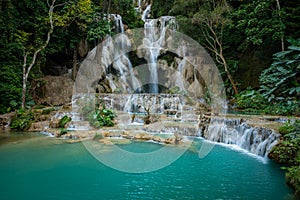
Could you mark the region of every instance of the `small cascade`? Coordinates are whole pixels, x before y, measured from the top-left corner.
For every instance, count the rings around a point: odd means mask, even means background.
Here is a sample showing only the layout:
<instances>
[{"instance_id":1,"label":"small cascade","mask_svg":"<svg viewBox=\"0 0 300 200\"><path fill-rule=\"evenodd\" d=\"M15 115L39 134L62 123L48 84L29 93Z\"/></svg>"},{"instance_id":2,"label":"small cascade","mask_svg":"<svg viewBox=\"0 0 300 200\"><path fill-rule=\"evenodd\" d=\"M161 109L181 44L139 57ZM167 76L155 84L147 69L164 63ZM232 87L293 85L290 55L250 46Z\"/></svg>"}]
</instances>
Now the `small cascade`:
<instances>
[{"instance_id":1,"label":"small cascade","mask_svg":"<svg viewBox=\"0 0 300 200\"><path fill-rule=\"evenodd\" d=\"M150 0L133 0L133 4L135 5L135 9L140 15L142 20L144 21L150 17L151 7L151 5L152 1Z\"/></svg>"},{"instance_id":2,"label":"small cascade","mask_svg":"<svg viewBox=\"0 0 300 200\"><path fill-rule=\"evenodd\" d=\"M204 138L214 142L218 142L226 144L235 145L252 153L262 157L266 157L268 153L271 149L277 142L280 136L280 134L272 130L261 127L253 127L247 124L241 119L225 119L212 118L211 123L207 130L201 133Z\"/></svg>"},{"instance_id":3,"label":"small cascade","mask_svg":"<svg viewBox=\"0 0 300 200\"><path fill-rule=\"evenodd\" d=\"M148 4L146 8L142 13L142 17L140 18L144 21L146 21L146 18L147 20L151 11L151 4L149 4L149 6Z\"/></svg>"},{"instance_id":4,"label":"small cascade","mask_svg":"<svg viewBox=\"0 0 300 200\"><path fill-rule=\"evenodd\" d=\"M122 18L119 14L110 14L110 15L113 19L115 23L113 24L115 24L114 31L116 33L122 33L124 32L124 28Z\"/></svg>"},{"instance_id":5,"label":"small cascade","mask_svg":"<svg viewBox=\"0 0 300 200\"><path fill-rule=\"evenodd\" d=\"M162 114L174 113L173 115L177 114L176 113L181 111L182 106L183 102L182 97L181 95L171 94L160 94L156 95L150 94L132 94L128 99L124 107L124 111L126 112L133 113L145 113L145 109L150 109L151 113Z\"/></svg>"},{"instance_id":6,"label":"small cascade","mask_svg":"<svg viewBox=\"0 0 300 200\"><path fill-rule=\"evenodd\" d=\"M70 123L68 123L68 127L66 127L68 131L79 130L87 130L91 129L91 128L88 121L84 121L82 116L81 116L79 111L74 111L77 109L72 109L72 111L62 111L56 112L54 116L52 116L51 121L58 121L64 117L65 116L67 116L71 118L72 119Z\"/></svg>"}]
</instances>

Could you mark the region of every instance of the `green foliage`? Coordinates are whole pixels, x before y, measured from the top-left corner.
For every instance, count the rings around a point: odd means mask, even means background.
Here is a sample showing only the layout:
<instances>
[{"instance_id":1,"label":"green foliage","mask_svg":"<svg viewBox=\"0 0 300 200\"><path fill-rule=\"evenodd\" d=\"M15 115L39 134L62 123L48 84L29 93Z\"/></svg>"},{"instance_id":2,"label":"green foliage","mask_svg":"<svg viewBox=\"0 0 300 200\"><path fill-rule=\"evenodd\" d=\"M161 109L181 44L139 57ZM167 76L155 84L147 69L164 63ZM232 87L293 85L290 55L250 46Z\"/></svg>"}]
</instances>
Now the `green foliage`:
<instances>
[{"instance_id":1,"label":"green foliage","mask_svg":"<svg viewBox=\"0 0 300 200\"><path fill-rule=\"evenodd\" d=\"M87 33L87 40L90 41L97 40L101 41L106 35L110 33L110 23L108 21L104 20L97 20L96 22L91 24Z\"/></svg>"},{"instance_id":2,"label":"green foliage","mask_svg":"<svg viewBox=\"0 0 300 200\"><path fill-rule=\"evenodd\" d=\"M237 95L235 97L235 101L237 108L248 112L259 113L269 114L276 115L282 115L286 116L291 115L300 115L300 101L298 100L290 100L284 99L280 101L276 101L270 102L258 91L253 89L248 89L241 92Z\"/></svg>"},{"instance_id":3,"label":"green foliage","mask_svg":"<svg viewBox=\"0 0 300 200\"><path fill-rule=\"evenodd\" d=\"M290 133L295 131L296 129L294 125L293 127L293 125L289 120L286 124L285 122L285 125L280 127L279 129L279 133L283 135L286 135Z\"/></svg>"},{"instance_id":4,"label":"green foliage","mask_svg":"<svg viewBox=\"0 0 300 200\"><path fill-rule=\"evenodd\" d=\"M283 134L283 140L282 140L270 151L269 156L272 159L279 163L289 167L297 165L296 166L300 164L300 120L296 120L295 122L288 121L284 126L280 127L279 131Z\"/></svg>"},{"instance_id":5,"label":"green foliage","mask_svg":"<svg viewBox=\"0 0 300 200\"><path fill-rule=\"evenodd\" d=\"M151 8L151 12L152 18L157 18L161 16L164 16L169 15L170 10L171 10L173 5L174 5L175 0L167 0L163 1L153 1Z\"/></svg>"},{"instance_id":6,"label":"green foliage","mask_svg":"<svg viewBox=\"0 0 300 200\"><path fill-rule=\"evenodd\" d=\"M276 1L272 0L253 0L248 3L244 3L237 9L232 13L232 17L235 18L235 26L244 34L246 38L245 43L239 47L245 49L249 45L261 45L267 38L271 38L274 40L280 40L280 39L284 32L283 32L285 27L283 21L286 13L282 10L276 9Z\"/></svg>"},{"instance_id":7,"label":"green foliage","mask_svg":"<svg viewBox=\"0 0 300 200\"><path fill-rule=\"evenodd\" d=\"M59 128L64 128L66 124L72 120L72 118L66 115L64 115L59 121Z\"/></svg>"},{"instance_id":8,"label":"green foliage","mask_svg":"<svg viewBox=\"0 0 300 200\"><path fill-rule=\"evenodd\" d=\"M251 110L255 110L260 111L267 114L284 115L300 115L300 81L299 77L300 73L300 39L296 40L289 40L291 44L288 48L289 50L283 52L279 52L274 55L274 60L270 67L266 69L261 73L260 78L260 89L257 91L251 89L246 90L242 92L236 97L237 107L241 109Z\"/></svg>"},{"instance_id":9,"label":"green foliage","mask_svg":"<svg viewBox=\"0 0 300 200\"><path fill-rule=\"evenodd\" d=\"M237 108L242 109L243 109L246 111L255 111L262 110L265 108L266 104L265 105L266 100L259 92L251 88L248 88L248 89L241 92L235 97L236 99Z\"/></svg>"},{"instance_id":10,"label":"green foliage","mask_svg":"<svg viewBox=\"0 0 300 200\"><path fill-rule=\"evenodd\" d=\"M90 113L88 117L90 124L95 127L98 128L105 126L114 126L114 124L113 120L116 116L114 112L111 110L104 107L100 108L96 108L95 111Z\"/></svg>"},{"instance_id":11,"label":"green foliage","mask_svg":"<svg viewBox=\"0 0 300 200\"><path fill-rule=\"evenodd\" d=\"M67 123L71 121L72 119L72 118L66 115L64 115L59 121L58 126L60 129L60 134L58 134L58 138L59 137L62 135L66 134L68 131L65 127Z\"/></svg>"},{"instance_id":12,"label":"green foliage","mask_svg":"<svg viewBox=\"0 0 300 200\"><path fill-rule=\"evenodd\" d=\"M13 129L21 131L28 130L28 129L33 121L34 121L34 115L32 111L30 110L21 109L16 111L16 115L12 118L11 125L10 124L11 129Z\"/></svg>"},{"instance_id":13,"label":"green foliage","mask_svg":"<svg viewBox=\"0 0 300 200\"><path fill-rule=\"evenodd\" d=\"M59 137L67 133L69 131L65 128L60 128L60 132L57 136Z\"/></svg>"},{"instance_id":14,"label":"green foliage","mask_svg":"<svg viewBox=\"0 0 300 200\"><path fill-rule=\"evenodd\" d=\"M5 113L19 108L21 104L21 93L22 89L21 82L21 76L18 76L18 73L21 73L21 71L13 67L15 66L2 66L0 63L0 75L1 79L0 84L0 92L2 97L0 103L0 113Z\"/></svg>"},{"instance_id":15,"label":"green foliage","mask_svg":"<svg viewBox=\"0 0 300 200\"><path fill-rule=\"evenodd\" d=\"M56 110L54 109L56 108L44 108L46 109L42 109L42 113L43 115L47 115ZM35 107L35 109L36 109L36 108Z\"/></svg>"},{"instance_id":16,"label":"green foliage","mask_svg":"<svg viewBox=\"0 0 300 200\"><path fill-rule=\"evenodd\" d=\"M300 101L298 100L293 100L283 99L275 102L268 102L267 106L264 108L263 112L267 114L278 115L282 115L287 116L292 115L299 116L300 114ZM267 103L267 100L266 101Z\"/></svg>"},{"instance_id":17,"label":"green foliage","mask_svg":"<svg viewBox=\"0 0 300 200\"><path fill-rule=\"evenodd\" d=\"M83 118L89 121L90 124L95 127L98 128L105 126L114 126L114 124L113 120L116 116L116 114L110 109L106 109L105 105L103 104L101 100L99 101L101 102L87 101L89 100L82 102L80 113Z\"/></svg>"},{"instance_id":18,"label":"green foliage","mask_svg":"<svg viewBox=\"0 0 300 200\"><path fill-rule=\"evenodd\" d=\"M288 100L293 100L296 96L300 97L300 82L299 78L300 72L300 39L295 40L288 40L292 44L288 48L289 50L283 52L279 52L274 55L274 60L271 66L262 72L260 78L261 88L260 90L263 96L267 98L269 102L270 101L287 99Z\"/></svg>"},{"instance_id":19,"label":"green foliage","mask_svg":"<svg viewBox=\"0 0 300 200\"><path fill-rule=\"evenodd\" d=\"M286 174L286 182L295 190L295 194L298 198L300 195L300 166L294 166L289 168L288 167Z\"/></svg>"},{"instance_id":20,"label":"green foliage","mask_svg":"<svg viewBox=\"0 0 300 200\"><path fill-rule=\"evenodd\" d=\"M10 1L2 1L0 5L1 12L0 15L0 22L4 25L0 27L0 73L1 78L0 83L0 94L4 97L0 102L0 112L2 113L11 111L19 108L21 103L22 75L23 54L25 50L29 55L27 58L27 63L32 62L32 57L31 53L39 46L41 45L49 28L49 24L47 23L48 11L47 1L34 1L30 0L20 1L12 0ZM40 54L36 63L36 65L33 69L34 74L29 74L29 81L40 72L38 68L42 65L45 60L44 54Z\"/></svg>"},{"instance_id":21,"label":"green foliage","mask_svg":"<svg viewBox=\"0 0 300 200\"><path fill-rule=\"evenodd\" d=\"M132 29L137 28L143 27L143 22L140 17L140 16L136 11L132 2L132 0L119 0L117 1L112 1L111 9L110 13L113 13L118 14L122 16L123 23L128 25L128 27Z\"/></svg>"},{"instance_id":22,"label":"green foliage","mask_svg":"<svg viewBox=\"0 0 300 200\"><path fill-rule=\"evenodd\" d=\"M300 120L296 120L293 122L289 121L282 127L278 130L283 134L283 138L270 152L268 156L275 161L283 165L282 169L286 170L286 179L287 183L293 187L295 191L296 195L300 195L300 139Z\"/></svg>"}]
</instances>

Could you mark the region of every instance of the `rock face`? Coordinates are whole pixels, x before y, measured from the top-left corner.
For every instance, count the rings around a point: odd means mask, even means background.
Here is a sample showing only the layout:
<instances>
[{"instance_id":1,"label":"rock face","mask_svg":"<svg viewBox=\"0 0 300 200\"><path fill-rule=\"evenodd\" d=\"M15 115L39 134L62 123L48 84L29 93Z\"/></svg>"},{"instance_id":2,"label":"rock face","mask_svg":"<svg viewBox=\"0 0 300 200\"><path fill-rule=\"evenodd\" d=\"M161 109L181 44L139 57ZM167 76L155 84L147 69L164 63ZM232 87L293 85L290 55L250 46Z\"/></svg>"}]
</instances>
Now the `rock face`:
<instances>
[{"instance_id":1,"label":"rock face","mask_svg":"<svg viewBox=\"0 0 300 200\"><path fill-rule=\"evenodd\" d=\"M38 83L33 90L33 95L34 101L38 104L49 105L53 105L55 106L68 104L71 102L73 91L73 87L74 83L72 79L67 77L55 76L46 76L36 81Z\"/></svg>"},{"instance_id":2,"label":"rock face","mask_svg":"<svg viewBox=\"0 0 300 200\"><path fill-rule=\"evenodd\" d=\"M123 28L115 37L108 38L88 53L84 61L82 62L76 78L75 89L76 93L88 93L92 92L101 93L167 93L173 89L178 87L178 92L184 91L198 98L203 98L206 86L213 93L217 95L221 89L219 85L221 80L216 67L210 57L203 48L194 44L186 38L181 38L181 42L176 42L177 37L184 37L173 33L176 28L176 18L169 16L164 16L157 19L148 19L145 21L144 30L136 31L132 30L124 32ZM121 19L119 15L114 15L116 26L122 27Z\"/></svg>"}]
</instances>

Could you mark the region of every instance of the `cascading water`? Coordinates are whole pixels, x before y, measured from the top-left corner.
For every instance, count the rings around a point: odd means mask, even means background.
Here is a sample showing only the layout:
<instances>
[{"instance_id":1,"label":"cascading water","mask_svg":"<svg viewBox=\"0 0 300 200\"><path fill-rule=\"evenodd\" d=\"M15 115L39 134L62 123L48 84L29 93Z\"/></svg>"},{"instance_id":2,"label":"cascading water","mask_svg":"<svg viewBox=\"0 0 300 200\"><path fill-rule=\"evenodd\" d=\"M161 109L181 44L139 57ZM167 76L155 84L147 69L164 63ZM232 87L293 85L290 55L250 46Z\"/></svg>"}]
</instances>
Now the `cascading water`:
<instances>
[{"instance_id":1,"label":"cascading water","mask_svg":"<svg viewBox=\"0 0 300 200\"><path fill-rule=\"evenodd\" d=\"M140 15L142 20L145 21L149 16L151 9L151 0L133 0L133 4L135 5L135 9Z\"/></svg>"},{"instance_id":2,"label":"cascading water","mask_svg":"<svg viewBox=\"0 0 300 200\"><path fill-rule=\"evenodd\" d=\"M158 19L149 19L145 20L144 28L144 32L143 47L148 50L148 54L147 52L144 57L147 60L150 74L150 80L149 78L150 87L148 92L151 93L157 93L159 92L158 83L158 81L159 83L157 69L158 71L158 61L157 59L163 49L163 47L165 40L165 36L167 29L171 27L171 28L173 28L169 25L176 24L175 19L175 17L169 16L163 16Z\"/></svg>"},{"instance_id":3,"label":"cascading water","mask_svg":"<svg viewBox=\"0 0 300 200\"><path fill-rule=\"evenodd\" d=\"M174 57L173 65L163 65L160 57L171 48L169 41L172 40L167 29L177 29L176 25L175 18L170 16L163 16L157 19L147 19L147 12L152 6L148 3L142 15L142 19L145 21L141 44L137 43L136 57L147 61L146 72L135 76L138 67L133 67L128 56L125 54L130 50L132 44L128 36L124 31L121 15L111 15L115 22L115 30L118 34L116 38L104 40L103 44L92 50L82 64L81 76L78 77L79 83L84 83L87 85L76 85L80 88L88 88L81 91L87 91L92 93L95 88L94 83L105 82L106 79L110 84L104 85L110 89L97 93L114 93L117 89L121 89L126 95L106 97L102 97L106 102L108 107L120 111L125 111L124 118L127 124L131 121L128 113L145 113L145 106L151 107L151 112L157 114L176 113L180 113L180 122L193 124L197 119L197 115L193 106L187 106L180 96L159 94L159 83L163 82L165 87L169 89L175 86L185 90L195 92L204 88L206 84L212 85L212 94L219 89L215 83L214 76L209 67L210 60L202 53L196 55L197 49L192 49L184 41L179 41L180 43L175 51L178 57ZM211 124L206 131L200 133L191 131L181 132L192 136L201 135L205 138L212 141L235 145L259 156L266 156L271 147L275 145L280 135L268 129L252 127L238 120L225 119L225 123L218 123L217 119L212 119ZM150 83L148 88L143 88L143 92L149 94L134 94L142 84ZM195 63L200 65L201 74L196 76ZM160 81L159 70L163 71L165 81ZM205 84L200 85L200 78L206 78ZM198 100L203 96L203 92L195 95ZM113 68L117 73L108 72ZM175 73L169 68L176 69L178 73ZM142 82L142 76L148 76ZM99 81L99 77L104 78ZM173 127L168 127L170 131ZM141 0L138 5L141 6Z\"/></svg>"},{"instance_id":4,"label":"cascading water","mask_svg":"<svg viewBox=\"0 0 300 200\"><path fill-rule=\"evenodd\" d=\"M225 119L212 118L211 123L207 130L201 133L204 138L212 141L226 144L235 145L252 153L262 157L266 157L268 153L271 149L277 142L281 135L272 130L260 127L253 127L247 124L240 119ZM219 123L220 120L224 120L224 123Z\"/></svg>"},{"instance_id":5,"label":"cascading water","mask_svg":"<svg viewBox=\"0 0 300 200\"><path fill-rule=\"evenodd\" d=\"M119 70L120 76L124 83L130 83L130 86L126 88L128 92L133 92L139 88L140 88L140 84L138 80L135 78L134 73L133 67L130 60L127 55L127 53L131 47L131 44L128 37L124 34L124 28L121 15L115 14L111 14L111 16L113 16L115 23L116 30L114 31L119 34L116 39L116 42L114 48L115 51L109 53L113 53L114 57L114 61L113 66L117 69Z\"/></svg>"},{"instance_id":6,"label":"cascading water","mask_svg":"<svg viewBox=\"0 0 300 200\"><path fill-rule=\"evenodd\" d=\"M146 9L143 11L141 19L144 21L147 19L149 14L151 10L151 4L147 5Z\"/></svg>"}]
</instances>

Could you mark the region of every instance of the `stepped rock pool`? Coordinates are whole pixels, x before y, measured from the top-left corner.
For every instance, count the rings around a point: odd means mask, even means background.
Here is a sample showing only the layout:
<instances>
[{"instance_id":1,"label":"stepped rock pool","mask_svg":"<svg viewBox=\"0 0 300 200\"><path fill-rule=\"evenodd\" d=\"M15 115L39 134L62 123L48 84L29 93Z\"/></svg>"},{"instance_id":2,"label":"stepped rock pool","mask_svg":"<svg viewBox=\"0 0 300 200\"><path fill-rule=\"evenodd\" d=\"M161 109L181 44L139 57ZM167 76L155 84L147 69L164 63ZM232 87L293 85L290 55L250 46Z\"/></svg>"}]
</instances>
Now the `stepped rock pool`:
<instances>
[{"instance_id":1,"label":"stepped rock pool","mask_svg":"<svg viewBox=\"0 0 300 200\"><path fill-rule=\"evenodd\" d=\"M97 199L101 200L112 199L184 199L235 200L239 199L246 200L277 200L292 199L292 190L285 184L284 173L279 166L270 161L264 162L257 157L217 144L205 158L199 159L197 151L204 140L195 139L190 148L178 159L170 165L159 170L147 173L127 173L115 170L101 163L90 154L82 143L69 144L60 139L50 138L40 135L13 133L7 138L0 133L0 175L1 179L0 188L2 200L37 199L50 200L59 199L68 200ZM160 144L148 142L137 142L133 142L117 145L125 150L135 152L150 152L162 148Z\"/></svg>"}]
</instances>

